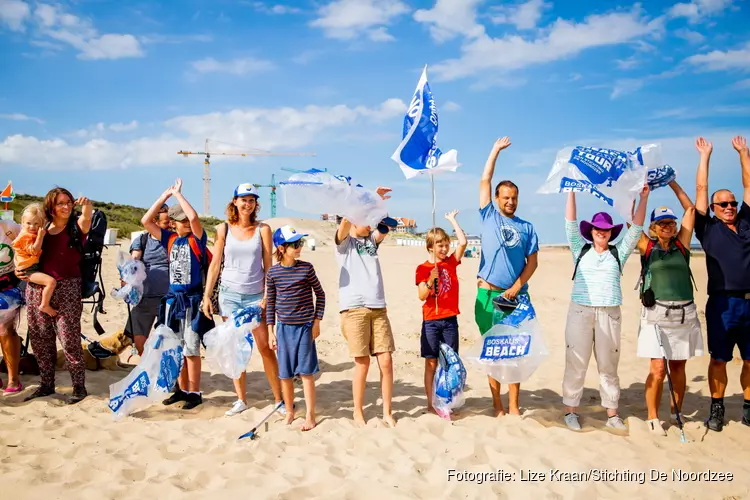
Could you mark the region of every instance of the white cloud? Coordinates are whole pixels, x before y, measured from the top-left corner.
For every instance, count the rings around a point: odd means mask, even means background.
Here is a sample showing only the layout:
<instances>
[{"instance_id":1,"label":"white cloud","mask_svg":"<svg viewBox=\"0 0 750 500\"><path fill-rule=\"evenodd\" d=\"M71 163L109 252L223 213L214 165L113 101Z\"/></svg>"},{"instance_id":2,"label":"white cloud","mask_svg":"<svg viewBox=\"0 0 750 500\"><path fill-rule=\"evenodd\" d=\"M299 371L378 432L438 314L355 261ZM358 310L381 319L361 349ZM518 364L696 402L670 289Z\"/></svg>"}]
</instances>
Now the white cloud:
<instances>
[{"instance_id":1,"label":"white cloud","mask_svg":"<svg viewBox=\"0 0 750 500\"><path fill-rule=\"evenodd\" d=\"M690 23L694 24L699 22L704 18L721 13L726 9L731 6L733 0L693 0L688 3L678 3L672 6L668 11L668 15L673 18L687 18Z\"/></svg>"},{"instance_id":2,"label":"white cloud","mask_svg":"<svg viewBox=\"0 0 750 500\"><path fill-rule=\"evenodd\" d=\"M750 89L750 79L744 79L733 84L730 88L738 90Z\"/></svg>"},{"instance_id":3,"label":"white cloud","mask_svg":"<svg viewBox=\"0 0 750 500\"><path fill-rule=\"evenodd\" d=\"M492 17L492 21L497 24L511 24L522 30L528 30L537 27L545 10L550 9L553 4L542 0L529 0L524 3L515 5L494 7L499 13Z\"/></svg>"},{"instance_id":4,"label":"white cloud","mask_svg":"<svg viewBox=\"0 0 750 500\"><path fill-rule=\"evenodd\" d=\"M476 23L476 7L483 0L436 0L435 4L432 9L421 9L416 11L413 16L415 21L429 25L430 35L436 42L441 43L452 39L459 35L471 38L484 34L484 27Z\"/></svg>"},{"instance_id":5,"label":"white cloud","mask_svg":"<svg viewBox=\"0 0 750 500\"><path fill-rule=\"evenodd\" d=\"M688 57L685 61L695 66L699 70L705 71L740 70L750 70L750 41L739 49L724 51L717 50L704 54L699 54Z\"/></svg>"},{"instance_id":6,"label":"white cloud","mask_svg":"<svg viewBox=\"0 0 750 500\"><path fill-rule=\"evenodd\" d=\"M317 9L319 17L311 22L310 26L323 29L326 36L330 38L348 40L356 38L362 34L368 34L375 41L390 41L392 37L386 37L386 27L397 17L409 12L409 8L400 0L335 0Z\"/></svg>"},{"instance_id":7,"label":"white cloud","mask_svg":"<svg viewBox=\"0 0 750 500\"><path fill-rule=\"evenodd\" d=\"M28 26L35 27L35 34L71 46L79 51L78 58L90 60L99 59L115 59L129 57L140 57L144 55L140 42L131 34L100 34L95 28L90 20L80 18L63 10L62 6L41 3L35 5L32 16L29 3L18 0L0 0L0 21L17 31L25 31ZM33 40L31 44L45 48L57 50L59 46L48 40Z\"/></svg>"},{"instance_id":8,"label":"white cloud","mask_svg":"<svg viewBox=\"0 0 750 500\"><path fill-rule=\"evenodd\" d=\"M138 123L135 119L129 123L115 123L109 125L109 129L115 132L121 132L132 131L138 128Z\"/></svg>"},{"instance_id":9,"label":"white cloud","mask_svg":"<svg viewBox=\"0 0 750 500\"><path fill-rule=\"evenodd\" d=\"M718 105L716 106L703 108L685 107L661 110L653 113L650 118L654 120L665 119L675 120L676 119L686 120L707 117L742 115L750 114L750 106L744 105Z\"/></svg>"},{"instance_id":10,"label":"white cloud","mask_svg":"<svg viewBox=\"0 0 750 500\"><path fill-rule=\"evenodd\" d=\"M518 35L509 35L502 38L493 38L483 35L464 44L461 58L443 61L432 66L433 73L445 80L453 80L492 70L507 72L529 66L572 57L589 48L627 43L641 37L660 32L662 25L662 19L648 20L642 16L640 8L636 7L629 12L614 12L589 16L583 22L577 23L559 18L549 27L544 29L536 38L526 39Z\"/></svg>"},{"instance_id":11,"label":"white cloud","mask_svg":"<svg viewBox=\"0 0 750 500\"><path fill-rule=\"evenodd\" d=\"M269 71L275 69L275 65L269 61L252 58L241 58L225 61L219 61L210 57L204 59L192 62L191 65L194 70L200 73L226 73L234 75L245 75L251 73L260 73Z\"/></svg>"},{"instance_id":12,"label":"white cloud","mask_svg":"<svg viewBox=\"0 0 750 500\"><path fill-rule=\"evenodd\" d=\"M252 5L256 11L266 14L278 15L295 14L299 14L303 10L296 7L292 7L287 5L279 4L269 5L263 2L256 1L252 3Z\"/></svg>"},{"instance_id":13,"label":"white cloud","mask_svg":"<svg viewBox=\"0 0 750 500\"><path fill-rule=\"evenodd\" d=\"M170 44L177 44L193 42L209 42L213 41L213 36L204 34L186 35L151 34L153 35L138 36L140 42L146 44L155 44L159 43Z\"/></svg>"},{"instance_id":14,"label":"white cloud","mask_svg":"<svg viewBox=\"0 0 750 500\"><path fill-rule=\"evenodd\" d=\"M19 113L11 113L9 114L0 114L0 119L19 121L35 121L36 123L43 124L44 122L43 120L23 114Z\"/></svg>"},{"instance_id":15,"label":"white cloud","mask_svg":"<svg viewBox=\"0 0 750 500\"><path fill-rule=\"evenodd\" d=\"M618 69L625 70L632 69L636 67L640 62L634 57L632 56L626 59L618 59L615 61L617 65Z\"/></svg>"},{"instance_id":16,"label":"white cloud","mask_svg":"<svg viewBox=\"0 0 750 500\"><path fill-rule=\"evenodd\" d=\"M678 37L683 39L693 44L699 44L704 42L706 38L705 36L698 32L682 28L675 31L674 34Z\"/></svg>"},{"instance_id":17,"label":"white cloud","mask_svg":"<svg viewBox=\"0 0 750 500\"><path fill-rule=\"evenodd\" d=\"M632 78L618 79L614 84L610 95L610 99L615 99L624 95L636 92L645 86L648 82L659 80L673 78L683 73L683 69L679 69L668 70L661 73L649 75L639 78Z\"/></svg>"},{"instance_id":18,"label":"white cloud","mask_svg":"<svg viewBox=\"0 0 750 500\"><path fill-rule=\"evenodd\" d=\"M25 2L20 0L0 0L0 24L3 24L13 31L21 32L25 32L25 21L30 17L31 13L29 5Z\"/></svg>"},{"instance_id":19,"label":"white cloud","mask_svg":"<svg viewBox=\"0 0 750 500\"><path fill-rule=\"evenodd\" d=\"M442 107L443 110L450 112L457 111L461 110L461 106L459 104L452 101L447 101Z\"/></svg>"},{"instance_id":20,"label":"white cloud","mask_svg":"<svg viewBox=\"0 0 750 500\"><path fill-rule=\"evenodd\" d=\"M320 142L327 132L346 132L403 115L408 106L399 99L389 99L378 105L350 107L345 105L272 108L235 109L227 112L177 116L162 123L163 129L159 135L126 141L114 141L101 137L108 127L101 123L75 135L71 142L60 138L45 139L17 134L6 137L0 144L0 164L48 170L59 169L108 169L147 166L162 166L186 161L176 152L201 146L206 137L214 137L231 144L245 144L250 148L274 151L288 151ZM226 157L224 161L232 161L234 157Z\"/></svg>"},{"instance_id":21,"label":"white cloud","mask_svg":"<svg viewBox=\"0 0 750 500\"><path fill-rule=\"evenodd\" d=\"M387 30L385 27L378 27L368 32L368 38L375 42L388 42L396 40Z\"/></svg>"}]
</instances>

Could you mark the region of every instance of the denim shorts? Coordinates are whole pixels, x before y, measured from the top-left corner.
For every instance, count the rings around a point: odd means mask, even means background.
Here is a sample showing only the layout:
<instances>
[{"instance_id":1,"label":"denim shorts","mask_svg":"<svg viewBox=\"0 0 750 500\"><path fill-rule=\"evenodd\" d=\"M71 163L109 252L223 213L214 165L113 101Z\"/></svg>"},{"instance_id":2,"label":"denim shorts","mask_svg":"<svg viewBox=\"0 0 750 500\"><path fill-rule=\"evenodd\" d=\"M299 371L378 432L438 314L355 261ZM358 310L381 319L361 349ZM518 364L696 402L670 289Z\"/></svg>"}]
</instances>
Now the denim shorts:
<instances>
[{"instance_id":1,"label":"denim shorts","mask_svg":"<svg viewBox=\"0 0 750 500\"><path fill-rule=\"evenodd\" d=\"M453 316L444 319L430 320L423 321L420 339L421 348L420 351L421 357L428 359L437 359L439 356L441 343L447 343L458 355L459 349L459 336L457 316Z\"/></svg>"},{"instance_id":2,"label":"denim shorts","mask_svg":"<svg viewBox=\"0 0 750 500\"><path fill-rule=\"evenodd\" d=\"M248 294L237 292L225 286L220 285L219 290L219 303L221 316L226 318L231 317L234 312L250 306L259 304L265 294L261 293L253 294Z\"/></svg>"},{"instance_id":3,"label":"denim shorts","mask_svg":"<svg viewBox=\"0 0 750 500\"><path fill-rule=\"evenodd\" d=\"M302 324L289 324L277 323L276 327L279 379L290 379L297 375L303 376L308 375L313 375L319 372L318 357L315 342L312 338L312 322Z\"/></svg>"}]
</instances>

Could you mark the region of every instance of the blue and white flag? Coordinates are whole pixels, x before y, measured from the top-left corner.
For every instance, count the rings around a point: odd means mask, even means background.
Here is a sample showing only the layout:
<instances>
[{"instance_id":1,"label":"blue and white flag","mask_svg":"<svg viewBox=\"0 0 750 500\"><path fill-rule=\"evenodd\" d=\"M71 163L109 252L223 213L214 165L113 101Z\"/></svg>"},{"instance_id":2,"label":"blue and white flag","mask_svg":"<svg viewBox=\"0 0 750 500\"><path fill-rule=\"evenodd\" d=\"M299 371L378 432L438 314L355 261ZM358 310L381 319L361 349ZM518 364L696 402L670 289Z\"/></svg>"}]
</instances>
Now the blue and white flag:
<instances>
[{"instance_id":1,"label":"blue and white flag","mask_svg":"<svg viewBox=\"0 0 750 500\"><path fill-rule=\"evenodd\" d=\"M406 178L409 179L421 174L431 174L447 171L455 171L460 165L457 160L457 150L451 150L444 153L437 147L438 119L437 108L427 81L427 67L425 66L417 86L404 120L402 140L391 158L398 163Z\"/></svg>"}]
</instances>

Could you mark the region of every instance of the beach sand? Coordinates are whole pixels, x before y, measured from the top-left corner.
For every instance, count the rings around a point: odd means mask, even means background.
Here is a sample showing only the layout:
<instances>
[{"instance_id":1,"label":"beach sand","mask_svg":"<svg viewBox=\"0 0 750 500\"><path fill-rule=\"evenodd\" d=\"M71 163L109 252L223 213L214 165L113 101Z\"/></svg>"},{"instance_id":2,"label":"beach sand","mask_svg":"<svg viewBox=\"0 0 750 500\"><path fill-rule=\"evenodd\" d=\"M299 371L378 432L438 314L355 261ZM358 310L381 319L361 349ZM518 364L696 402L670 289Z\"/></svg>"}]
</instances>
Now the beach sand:
<instances>
[{"instance_id":1,"label":"beach sand","mask_svg":"<svg viewBox=\"0 0 750 500\"><path fill-rule=\"evenodd\" d=\"M72 392L68 372L57 372L58 396L22 403L38 382L38 377L23 376L27 390L21 395L0 397L0 495L7 500L71 498L82 499L209 498L219 493L227 498L319 498L342 499L397 498L595 498L741 498L750 496L750 428L741 425L740 361L730 362L726 405L728 422L722 433L707 432L703 424L710 403L706 374L708 355L689 361L685 403L687 444L680 443L678 427L669 425L667 437L655 437L646 430L643 390L649 361L635 357L639 304L635 287L640 265L636 255L624 267L620 413L628 426L627 432L605 430L605 411L598 403L598 377L592 356L581 409L583 431L576 433L564 427L560 392L564 366L564 326L571 287L572 258L565 250L543 250L530 289L551 355L521 389L522 417L493 418L486 375L470 367L465 405L452 423L424 412L423 361L419 356L421 308L413 281L416 266L428 258L424 249L383 245L381 255L389 313L396 339L394 409L399 424L392 430L382 423L377 365L373 362L368 380L366 403L367 428L356 428L352 421L351 379L354 367L339 329L337 309L337 273L333 248L321 241L316 251L304 250L302 258L313 263L326 292L328 305L317 345L321 371L317 383L319 426L306 434L298 430L304 411L301 385L297 386L298 420L289 428L275 415L254 441L237 439L265 416L274 402L256 352L248 368L248 411L232 418L223 415L235 400L231 380L204 370L201 384L205 403L191 412L157 404L115 423L108 408L109 386L126 375L122 372L86 372L89 397L76 406L65 406L63 398ZM477 257L460 265L461 350L480 337L473 320ZM609 480L567 481L549 471L588 473L593 470L646 474L642 485L636 476ZM127 316L125 305L106 298L106 314L100 317L108 334L123 328ZM447 475L450 469L475 473L504 470L506 481L460 481ZM733 473L732 481L677 480L671 470ZM699 290L695 298L703 321L706 282L704 257L695 256L693 266ZM105 283L108 293L116 282L116 246L105 252ZM660 410L662 421L670 417L667 385ZM88 311L84 316L84 333L96 338Z\"/></svg>"}]
</instances>

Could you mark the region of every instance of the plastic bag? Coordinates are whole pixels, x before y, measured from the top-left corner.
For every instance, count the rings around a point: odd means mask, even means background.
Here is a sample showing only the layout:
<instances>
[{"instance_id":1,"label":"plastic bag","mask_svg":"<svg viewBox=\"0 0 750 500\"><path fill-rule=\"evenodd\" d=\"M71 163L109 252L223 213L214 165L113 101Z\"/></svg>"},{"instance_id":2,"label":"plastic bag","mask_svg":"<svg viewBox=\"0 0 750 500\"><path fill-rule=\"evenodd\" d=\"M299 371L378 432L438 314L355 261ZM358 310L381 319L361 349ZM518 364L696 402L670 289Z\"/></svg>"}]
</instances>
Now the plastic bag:
<instances>
[{"instance_id":1,"label":"plastic bag","mask_svg":"<svg viewBox=\"0 0 750 500\"><path fill-rule=\"evenodd\" d=\"M352 184L352 178L341 175L335 175L314 169L292 175L288 180L279 183L284 199L285 208L301 212L318 214L325 213L341 215L357 225L366 226L376 226L381 220L387 216L387 208L385 202L376 192L369 190L358 184Z\"/></svg>"},{"instance_id":2,"label":"plastic bag","mask_svg":"<svg viewBox=\"0 0 750 500\"><path fill-rule=\"evenodd\" d=\"M503 384L512 383L520 383L526 381L549 355L533 306L527 295L519 295L518 300L518 305L513 312L505 317L500 323L496 324L477 342L467 349L464 358L467 362L480 367L491 377Z\"/></svg>"},{"instance_id":3,"label":"plastic bag","mask_svg":"<svg viewBox=\"0 0 750 500\"><path fill-rule=\"evenodd\" d=\"M654 190L668 185L668 184L676 179L676 174L673 168L668 165L664 165L664 166L651 169L647 174L647 182L651 190Z\"/></svg>"},{"instance_id":4,"label":"plastic bag","mask_svg":"<svg viewBox=\"0 0 750 500\"><path fill-rule=\"evenodd\" d=\"M440 417L450 420L451 411L464 405L465 400L463 391L465 387L466 377L466 370L461 360L452 348L445 343L441 343L440 349L438 366L435 373L433 386L432 405Z\"/></svg>"},{"instance_id":5,"label":"plastic bag","mask_svg":"<svg viewBox=\"0 0 750 500\"><path fill-rule=\"evenodd\" d=\"M18 309L25 304L24 296L20 289L14 287L0 292L0 324L4 324L15 318L18 313Z\"/></svg>"},{"instance_id":6,"label":"plastic bag","mask_svg":"<svg viewBox=\"0 0 750 500\"><path fill-rule=\"evenodd\" d=\"M230 320L222 323L206 333L203 340L206 348L205 359L208 366L232 379L238 379L245 370L253 352L254 342L252 332L258 325L262 311L259 306L251 306L234 313Z\"/></svg>"},{"instance_id":7,"label":"plastic bag","mask_svg":"<svg viewBox=\"0 0 750 500\"><path fill-rule=\"evenodd\" d=\"M118 288L114 288L111 292L111 297L118 300L122 300L129 305L134 306L138 304L143 296L144 286L143 284L147 276L145 265L140 259L134 259L123 251L118 254L117 266L121 280L125 282L124 286Z\"/></svg>"},{"instance_id":8,"label":"plastic bag","mask_svg":"<svg viewBox=\"0 0 750 500\"><path fill-rule=\"evenodd\" d=\"M589 193L600 199L616 210L627 222L632 220L632 204L646 183L648 170L663 167L660 145L650 144L636 148L634 152L624 152L610 149L586 147L565 148L559 151L550 173L545 182L536 192L544 194L568 192L580 192Z\"/></svg>"},{"instance_id":9,"label":"plastic bag","mask_svg":"<svg viewBox=\"0 0 750 500\"><path fill-rule=\"evenodd\" d=\"M139 363L124 379L110 386L110 400L108 406L117 418L123 417L163 399L171 392L174 387L183 364L183 352L182 341L171 329L161 324L150 334L144 347L144 351Z\"/></svg>"}]
</instances>

